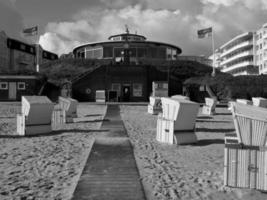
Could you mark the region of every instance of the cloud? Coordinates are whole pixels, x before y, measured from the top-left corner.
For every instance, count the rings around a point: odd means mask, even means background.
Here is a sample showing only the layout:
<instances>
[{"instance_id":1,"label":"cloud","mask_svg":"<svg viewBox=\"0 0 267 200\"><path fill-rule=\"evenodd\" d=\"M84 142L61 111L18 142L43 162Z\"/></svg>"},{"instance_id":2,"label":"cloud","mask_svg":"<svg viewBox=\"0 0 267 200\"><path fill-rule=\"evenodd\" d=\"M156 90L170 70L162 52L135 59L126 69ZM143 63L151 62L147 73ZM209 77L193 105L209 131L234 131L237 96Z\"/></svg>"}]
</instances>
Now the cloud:
<instances>
[{"instance_id":1,"label":"cloud","mask_svg":"<svg viewBox=\"0 0 267 200\"><path fill-rule=\"evenodd\" d=\"M240 0L200 0L205 4L206 4L210 3L216 5L231 6L235 4L235 3L239 1Z\"/></svg>"},{"instance_id":2,"label":"cloud","mask_svg":"<svg viewBox=\"0 0 267 200\"><path fill-rule=\"evenodd\" d=\"M54 51L60 54L72 51L75 45L106 40L111 35L121 33L125 31L125 23L129 26L131 32L141 34L152 40L174 44L182 48L183 54L200 55L207 55L211 54L211 42L210 38L201 40L197 38L197 30L212 26L214 31L215 41L216 48L241 33L256 30L260 28L262 24L266 23L266 16L264 10L267 10L267 0L203 0L199 1L191 0L168 0L164 1L158 0L132 0L128 1L118 0L100 0L101 4L75 13L69 21L55 22L49 22L45 28L45 33L42 37L41 44L49 49L48 50Z\"/></svg>"},{"instance_id":3,"label":"cloud","mask_svg":"<svg viewBox=\"0 0 267 200\"><path fill-rule=\"evenodd\" d=\"M240 7L238 6L243 5L247 7L248 9L253 10L266 10L267 8L267 1L265 0L200 0L205 4L211 4L219 6L224 6L228 7L233 6L233 8Z\"/></svg>"},{"instance_id":4,"label":"cloud","mask_svg":"<svg viewBox=\"0 0 267 200\"><path fill-rule=\"evenodd\" d=\"M49 23L46 27L46 37L42 36L41 44L50 50L56 50L56 52L60 54L67 51L72 51L73 45L71 41L76 41L75 44L79 41L79 43L84 43L107 40L110 35L125 32L125 24L128 24L131 32L145 35L150 40L152 40L170 43L181 47L185 52L189 52L189 48L196 48L196 46L192 43L190 38L193 33L196 38L196 31L188 24L196 23L195 19L187 15L182 15L180 10L171 11L166 9L155 10L151 9L142 9L142 6L138 5L134 6L130 6L120 9L99 9L85 10L79 13L74 16L74 21L56 23L58 22ZM52 37L56 35L56 39ZM66 42L66 44L60 44Z\"/></svg>"},{"instance_id":5,"label":"cloud","mask_svg":"<svg viewBox=\"0 0 267 200\"><path fill-rule=\"evenodd\" d=\"M50 33L46 33L41 36L39 42L44 49L49 50L53 52L62 54L65 53L69 53L69 49L71 49L81 44L80 42L72 40L67 40L63 38L59 35L57 33L53 33L49 32ZM48 41L50 42L47 42Z\"/></svg>"}]
</instances>

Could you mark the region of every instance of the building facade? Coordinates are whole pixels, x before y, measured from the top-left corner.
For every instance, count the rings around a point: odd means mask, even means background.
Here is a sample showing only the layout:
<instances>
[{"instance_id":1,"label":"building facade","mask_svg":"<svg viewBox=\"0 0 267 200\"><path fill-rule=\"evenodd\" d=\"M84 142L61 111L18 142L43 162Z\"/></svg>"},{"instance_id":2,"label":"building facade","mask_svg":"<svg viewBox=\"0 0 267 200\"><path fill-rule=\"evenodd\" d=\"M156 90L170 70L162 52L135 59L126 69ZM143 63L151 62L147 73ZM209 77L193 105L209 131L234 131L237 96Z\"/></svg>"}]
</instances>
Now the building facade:
<instances>
[{"instance_id":1,"label":"building facade","mask_svg":"<svg viewBox=\"0 0 267 200\"><path fill-rule=\"evenodd\" d=\"M220 48L216 49L215 54L215 67L221 70L222 72L229 73L235 76L242 75L250 75L267 74L267 24L264 24L259 30L252 32L247 32L239 35L235 37L221 46ZM210 58L214 57L212 55Z\"/></svg>"},{"instance_id":2,"label":"building facade","mask_svg":"<svg viewBox=\"0 0 267 200\"><path fill-rule=\"evenodd\" d=\"M38 77L34 76L13 75L0 75L0 101L19 101L21 100L21 96L26 95L34 95L38 93L40 79Z\"/></svg>"},{"instance_id":3,"label":"building facade","mask_svg":"<svg viewBox=\"0 0 267 200\"><path fill-rule=\"evenodd\" d=\"M177 60L178 55L183 51L177 46L165 43L152 41L147 41L145 36L134 34L130 34L127 30L126 33L110 36L108 41L102 42L97 42L84 44L77 47L73 51L74 58L104 59L110 60L117 63L121 62L131 64L142 64L146 60L156 61L169 60Z\"/></svg>"},{"instance_id":4,"label":"building facade","mask_svg":"<svg viewBox=\"0 0 267 200\"><path fill-rule=\"evenodd\" d=\"M180 94L182 93L182 84L185 79L179 79L175 78L169 74L167 70L163 71L154 66L140 65L117 65L103 65L93 70L88 73L72 82L72 94L74 98L80 101L96 101L96 90L104 90L106 95L106 100L111 102L111 96L114 101L127 102L144 102L149 100L149 97L152 93L152 82L157 81L164 81L169 83L169 95Z\"/></svg>"},{"instance_id":5,"label":"building facade","mask_svg":"<svg viewBox=\"0 0 267 200\"><path fill-rule=\"evenodd\" d=\"M260 28L262 29L257 30L255 34L255 63L259 68L259 74L267 74L267 23Z\"/></svg>"},{"instance_id":6,"label":"building facade","mask_svg":"<svg viewBox=\"0 0 267 200\"><path fill-rule=\"evenodd\" d=\"M196 56L186 55L182 55L184 56L180 56L179 55L178 60L189 61L193 61L198 62L202 64L209 65L207 66L212 66L212 59L210 58L208 58L204 56Z\"/></svg>"},{"instance_id":7,"label":"building facade","mask_svg":"<svg viewBox=\"0 0 267 200\"><path fill-rule=\"evenodd\" d=\"M0 32L0 68L4 71L20 70L27 69L35 67L35 66L37 62L37 53L39 49L38 60L39 58L39 64L43 64L43 63L58 59L57 55L51 52L44 50L43 50L41 46L33 45L28 44L15 39L10 38L6 35L4 31Z\"/></svg>"}]
</instances>

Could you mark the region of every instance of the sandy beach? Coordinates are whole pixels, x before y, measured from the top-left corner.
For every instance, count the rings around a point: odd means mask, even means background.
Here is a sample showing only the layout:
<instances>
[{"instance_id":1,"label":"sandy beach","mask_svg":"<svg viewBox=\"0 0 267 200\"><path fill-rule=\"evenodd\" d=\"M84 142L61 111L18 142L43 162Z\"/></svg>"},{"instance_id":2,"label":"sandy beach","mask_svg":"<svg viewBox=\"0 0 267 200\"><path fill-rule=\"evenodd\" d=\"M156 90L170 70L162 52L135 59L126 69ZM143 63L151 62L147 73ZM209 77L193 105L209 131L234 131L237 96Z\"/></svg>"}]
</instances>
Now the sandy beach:
<instances>
[{"instance_id":1,"label":"sandy beach","mask_svg":"<svg viewBox=\"0 0 267 200\"><path fill-rule=\"evenodd\" d=\"M78 117L77 122L53 127L54 131L49 135L30 137L14 137L16 129L16 114L20 109L19 104L11 104L5 105L1 104L0 109L0 162L0 200L27 199L56 199L61 200L70 199L83 168L85 162L88 156L95 137L98 133L104 115L106 110L106 106L102 106L82 104L78 105Z\"/></svg>"},{"instance_id":2,"label":"sandy beach","mask_svg":"<svg viewBox=\"0 0 267 200\"><path fill-rule=\"evenodd\" d=\"M267 194L255 190L230 188L223 185L224 149L224 134L230 132L234 132L234 127L231 114L226 108L216 108L217 114L213 116L204 116L199 112L196 125L196 132L199 142L195 145L182 145L182 146L162 144L156 141L156 130L157 116L148 114L146 106L121 106L122 114L123 119L134 148L135 155L143 183L147 191L147 195L148 199L168 199L197 200L201 199L214 200L253 200L251 199L263 200L267 200Z\"/></svg>"},{"instance_id":3,"label":"sandy beach","mask_svg":"<svg viewBox=\"0 0 267 200\"><path fill-rule=\"evenodd\" d=\"M196 126L197 136L199 140L198 144L181 146L160 144L156 139L156 130L157 116L148 114L146 106L135 106L121 105L121 115L133 147L142 182L149 200L156 199L163 200L168 199L197 200L201 199L214 200L250 200L254 199L261 200L267 200L267 194L254 190L223 187L224 143L224 134L234 131L232 116L226 108L216 108L217 114L211 117L198 114ZM106 105L78 104L78 119L73 123L53 127L53 134L33 137L21 137L15 136L16 126L16 114L20 109L20 105L9 103L0 105L0 199L6 200L17 199L70 199L82 171L85 162L90 152L95 137L103 135L99 129L106 110Z\"/></svg>"}]
</instances>

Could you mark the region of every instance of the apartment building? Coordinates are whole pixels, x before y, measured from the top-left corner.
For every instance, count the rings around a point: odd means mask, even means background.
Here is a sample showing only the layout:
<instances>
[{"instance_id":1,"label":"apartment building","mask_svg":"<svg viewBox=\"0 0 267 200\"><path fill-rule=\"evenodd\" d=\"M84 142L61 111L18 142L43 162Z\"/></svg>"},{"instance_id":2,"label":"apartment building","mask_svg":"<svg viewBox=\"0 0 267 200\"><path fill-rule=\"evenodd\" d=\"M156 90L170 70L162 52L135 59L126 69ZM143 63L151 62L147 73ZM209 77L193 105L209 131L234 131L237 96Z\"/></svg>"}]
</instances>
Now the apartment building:
<instances>
[{"instance_id":1,"label":"apartment building","mask_svg":"<svg viewBox=\"0 0 267 200\"><path fill-rule=\"evenodd\" d=\"M200 56L184 55L180 55L182 56L178 56L177 59L178 60L189 61L193 61L198 62L202 64L209 65L207 66L212 66L212 59L210 58L208 58L204 56Z\"/></svg>"},{"instance_id":2,"label":"apartment building","mask_svg":"<svg viewBox=\"0 0 267 200\"><path fill-rule=\"evenodd\" d=\"M259 74L267 74L267 23L263 25L262 28L257 31L256 30L255 37L255 65L259 67Z\"/></svg>"},{"instance_id":3,"label":"apartment building","mask_svg":"<svg viewBox=\"0 0 267 200\"><path fill-rule=\"evenodd\" d=\"M260 29L256 31L243 33L235 37L229 41L224 44L215 51L215 67L221 70L222 72L229 73L235 76L242 75L250 75L267 74L267 24L264 24ZM214 57L212 55L210 58Z\"/></svg>"}]
</instances>

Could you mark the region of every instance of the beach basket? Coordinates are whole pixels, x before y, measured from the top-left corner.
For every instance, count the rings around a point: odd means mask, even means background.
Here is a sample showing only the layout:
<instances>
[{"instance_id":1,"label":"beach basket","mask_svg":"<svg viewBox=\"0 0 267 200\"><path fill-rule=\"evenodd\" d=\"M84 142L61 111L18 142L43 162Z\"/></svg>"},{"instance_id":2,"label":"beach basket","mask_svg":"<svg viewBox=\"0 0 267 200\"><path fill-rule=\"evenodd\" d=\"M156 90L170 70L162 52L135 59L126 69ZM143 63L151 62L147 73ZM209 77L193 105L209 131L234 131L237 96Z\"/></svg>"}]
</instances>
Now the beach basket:
<instances>
[{"instance_id":1,"label":"beach basket","mask_svg":"<svg viewBox=\"0 0 267 200\"><path fill-rule=\"evenodd\" d=\"M178 99L190 100L189 97L181 95L174 95L172 96L171 97L171 98Z\"/></svg>"},{"instance_id":2,"label":"beach basket","mask_svg":"<svg viewBox=\"0 0 267 200\"><path fill-rule=\"evenodd\" d=\"M240 103L233 103L232 113L236 132L239 142L245 145L252 146L266 146L267 128L267 108L263 108L251 105L247 105Z\"/></svg>"},{"instance_id":3,"label":"beach basket","mask_svg":"<svg viewBox=\"0 0 267 200\"><path fill-rule=\"evenodd\" d=\"M77 118L77 109L78 101L74 99L67 97L68 98L63 97L59 97L59 105L61 109L65 112L64 116L65 118L65 122L70 123L68 122L73 122L73 118Z\"/></svg>"},{"instance_id":4,"label":"beach basket","mask_svg":"<svg viewBox=\"0 0 267 200\"><path fill-rule=\"evenodd\" d=\"M148 113L153 114L157 114L162 111L161 102L161 98L159 97L150 96L150 103L148 105Z\"/></svg>"},{"instance_id":5,"label":"beach basket","mask_svg":"<svg viewBox=\"0 0 267 200\"><path fill-rule=\"evenodd\" d=\"M202 113L207 115L211 115L215 114L215 110L217 101L217 99L213 98L205 98L205 104L202 108Z\"/></svg>"},{"instance_id":6,"label":"beach basket","mask_svg":"<svg viewBox=\"0 0 267 200\"><path fill-rule=\"evenodd\" d=\"M174 130L193 130L195 126L195 123L199 108L199 104L188 100L180 99L168 98L162 97L161 100L162 104L162 108L163 118L170 120L175 121L175 125Z\"/></svg>"},{"instance_id":7,"label":"beach basket","mask_svg":"<svg viewBox=\"0 0 267 200\"><path fill-rule=\"evenodd\" d=\"M195 143L197 142L197 138L195 134L195 122L198 112L199 104L188 100L172 98L166 98L161 98L162 106L162 115L160 114L157 121L157 140L161 142L172 144L184 144Z\"/></svg>"},{"instance_id":8,"label":"beach basket","mask_svg":"<svg viewBox=\"0 0 267 200\"><path fill-rule=\"evenodd\" d=\"M151 105L157 107L161 107L161 97L150 96L149 98L150 102L149 100L150 104Z\"/></svg>"},{"instance_id":9,"label":"beach basket","mask_svg":"<svg viewBox=\"0 0 267 200\"><path fill-rule=\"evenodd\" d=\"M20 135L32 135L46 133L51 132L51 119L54 106L54 104L45 96L22 96L22 101L21 99L22 105L21 114L17 115L17 133Z\"/></svg>"},{"instance_id":10,"label":"beach basket","mask_svg":"<svg viewBox=\"0 0 267 200\"><path fill-rule=\"evenodd\" d=\"M252 105L253 104L252 101L245 99L236 99L236 102L239 103L245 104L248 105Z\"/></svg>"},{"instance_id":11,"label":"beach basket","mask_svg":"<svg viewBox=\"0 0 267 200\"><path fill-rule=\"evenodd\" d=\"M157 123L157 131L156 140L163 143L170 144L190 144L195 143L197 142L197 138L194 130L175 130L175 121L170 120L166 119L163 118L161 112L158 116Z\"/></svg>"},{"instance_id":12,"label":"beach basket","mask_svg":"<svg viewBox=\"0 0 267 200\"><path fill-rule=\"evenodd\" d=\"M96 95L95 99L96 97L96 102L103 103L107 102L106 101L105 90L96 90Z\"/></svg>"},{"instance_id":13,"label":"beach basket","mask_svg":"<svg viewBox=\"0 0 267 200\"><path fill-rule=\"evenodd\" d=\"M66 122L66 119L65 112L62 108L58 107L55 107L53 111L52 117L52 121L53 125L62 124Z\"/></svg>"},{"instance_id":14,"label":"beach basket","mask_svg":"<svg viewBox=\"0 0 267 200\"><path fill-rule=\"evenodd\" d=\"M252 99L253 105L260 107L262 107L267 108L267 99L266 98L258 97L253 97Z\"/></svg>"},{"instance_id":15,"label":"beach basket","mask_svg":"<svg viewBox=\"0 0 267 200\"><path fill-rule=\"evenodd\" d=\"M226 144L225 147L224 173L224 185L232 187L248 188L262 190L267 192L267 151L266 147L261 148L257 146L244 146L233 144Z\"/></svg>"}]
</instances>

